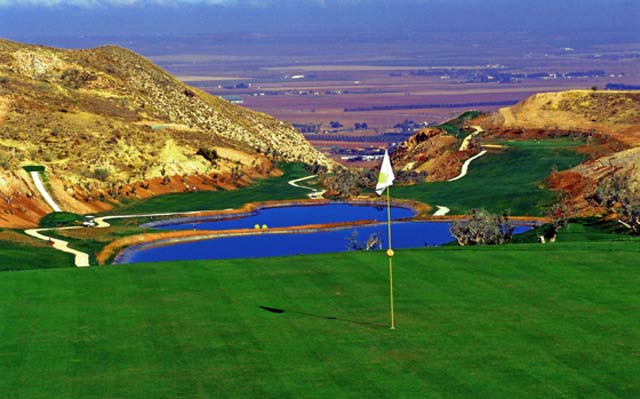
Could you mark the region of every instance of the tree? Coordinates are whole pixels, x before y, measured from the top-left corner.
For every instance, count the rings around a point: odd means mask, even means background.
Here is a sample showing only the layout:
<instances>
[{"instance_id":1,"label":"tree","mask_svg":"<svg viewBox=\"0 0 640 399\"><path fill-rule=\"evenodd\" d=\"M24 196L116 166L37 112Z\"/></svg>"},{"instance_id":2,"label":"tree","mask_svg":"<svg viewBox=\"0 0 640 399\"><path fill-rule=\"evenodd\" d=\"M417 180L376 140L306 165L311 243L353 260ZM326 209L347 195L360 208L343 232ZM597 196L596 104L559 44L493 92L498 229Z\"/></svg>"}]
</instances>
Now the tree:
<instances>
[{"instance_id":1,"label":"tree","mask_svg":"<svg viewBox=\"0 0 640 399\"><path fill-rule=\"evenodd\" d=\"M329 195L338 198L345 198L354 197L360 194L364 188L370 188L374 187L377 180L377 172L374 170L366 170L362 171L351 169L345 169L330 173L326 173L326 170L321 170L317 173L319 182L327 191Z\"/></svg>"},{"instance_id":2,"label":"tree","mask_svg":"<svg viewBox=\"0 0 640 399\"><path fill-rule=\"evenodd\" d=\"M347 250L352 251L368 251L378 249L382 249L382 241L379 235L375 232L371 234L365 243L363 243L357 238L359 238L357 230L354 230L350 236L345 238L347 242L346 246Z\"/></svg>"},{"instance_id":3,"label":"tree","mask_svg":"<svg viewBox=\"0 0 640 399\"><path fill-rule=\"evenodd\" d=\"M106 168L100 167L95 169L94 168L93 174L95 178L101 181L106 181L108 178L110 174L110 170Z\"/></svg>"},{"instance_id":4,"label":"tree","mask_svg":"<svg viewBox=\"0 0 640 399\"><path fill-rule=\"evenodd\" d=\"M420 172L412 170L400 170L395 173L396 180L396 184L401 185L411 185L421 183L425 181L428 174L427 172Z\"/></svg>"},{"instance_id":5,"label":"tree","mask_svg":"<svg viewBox=\"0 0 640 399\"><path fill-rule=\"evenodd\" d=\"M539 236L542 243L548 242L553 243L556 241L559 230L567 225L570 213L569 209L563 201L552 204L547 210L546 214L550 221L545 230L543 236Z\"/></svg>"},{"instance_id":6,"label":"tree","mask_svg":"<svg viewBox=\"0 0 640 399\"><path fill-rule=\"evenodd\" d=\"M363 130L368 129L368 124L365 122L360 123L356 122L354 125L355 130Z\"/></svg>"},{"instance_id":7,"label":"tree","mask_svg":"<svg viewBox=\"0 0 640 399\"><path fill-rule=\"evenodd\" d=\"M616 215L619 223L627 228L632 235L640 235L640 192L637 185L633 187L631 179L628 175L616 174L604 179L599 183L591 197L591 200L608 211L610 215Z\"/></svg>"},{"instance_id":8,"label":"tree","mask_svg":"<svg viewBox=\"0 0 640 399\"><path fill-rule=\"evenodd\" d=\"M213 149L205 148L202 147L197 150L196 155L199 155L203 157L207 160L212 163L215 163L216 159L218 159L218 154L216 150L217 149Z\"/></svg>"},{"instance_id":9,"label":"tree","mask_svg":"<svg viewBox=\"0 0 640 399\"><path fill-rule=\"evenodd\" d=\"M491 245L502 244L510 241L513 233L514 229L509 220L507 211L501 215L492 214L484 209L471 209L465 216L464 220L458 220L453 222L450 230L451 235L457 240L458 244L462 246L475 245Z\"/></svg>"}]
</instances>

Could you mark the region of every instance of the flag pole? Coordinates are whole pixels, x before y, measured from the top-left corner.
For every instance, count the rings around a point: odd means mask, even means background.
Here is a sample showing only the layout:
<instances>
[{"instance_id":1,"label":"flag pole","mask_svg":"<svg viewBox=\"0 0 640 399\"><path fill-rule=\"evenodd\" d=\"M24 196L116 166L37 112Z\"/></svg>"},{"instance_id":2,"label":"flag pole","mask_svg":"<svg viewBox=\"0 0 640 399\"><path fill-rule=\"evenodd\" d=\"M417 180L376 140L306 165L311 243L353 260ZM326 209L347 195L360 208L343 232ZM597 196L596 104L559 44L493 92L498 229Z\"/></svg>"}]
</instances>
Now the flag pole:
<instances>
[{"instance_id":1,"label":"flag pole","mask_svg":"<svg viewBox=\"0 0 640 399\"><path fill-rule=\"evenodd\" d=\"M391 227L390 196L390 186L387 186L387 211L388 221L387 225L388 229L388 249L386 253L389 261L389 273L390 295L390 329L395 331L394 312L394 305L393 282L393 266L392 259L394 255L394 252L392 248Z\"/></svg>"},{"instance_id":2,"label":"flag pole","mask_svg":"<svg viewBox=\"0 0 640 399\"><path fill-rule=\"evenodd\" d=\"M394 252L392 248L391 225L390 194L390 186L392 185L395 178L390 160L388 151L386 149L378 178L376 186L376 193L381 197L386 187L387 195L387 219L388 241L388 248L386 252L389 262L390 312L390 329L395 331L394 308L393 279L393 264L392 259L394 255Z\"/></svg>"}]
</instances>

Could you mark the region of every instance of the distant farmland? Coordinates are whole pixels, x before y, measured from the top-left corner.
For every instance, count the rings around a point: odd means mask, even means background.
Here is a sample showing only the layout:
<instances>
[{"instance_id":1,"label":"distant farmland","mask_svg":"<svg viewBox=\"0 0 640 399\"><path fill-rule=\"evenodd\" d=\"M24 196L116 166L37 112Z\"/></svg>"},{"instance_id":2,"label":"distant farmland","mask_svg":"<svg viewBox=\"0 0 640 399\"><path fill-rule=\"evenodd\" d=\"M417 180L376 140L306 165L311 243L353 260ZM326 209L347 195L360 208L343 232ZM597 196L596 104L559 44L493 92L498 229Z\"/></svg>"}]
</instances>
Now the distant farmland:
<instances>
[{"instance_id":1,"label":"distant farmland","mask_svg":"<svg viewBox=\"0 0 640 399\"><path fill-rule=\"evenodd\" d=\"M439 103L417 104L396 105L361 107L345 108L343 112L364 112L375 111L396 110L400 110L434 108L471 108L509 106L515 104L518 102L514 100L510 101L477 102L457 103Z\"/></svg>"}]
</instances>

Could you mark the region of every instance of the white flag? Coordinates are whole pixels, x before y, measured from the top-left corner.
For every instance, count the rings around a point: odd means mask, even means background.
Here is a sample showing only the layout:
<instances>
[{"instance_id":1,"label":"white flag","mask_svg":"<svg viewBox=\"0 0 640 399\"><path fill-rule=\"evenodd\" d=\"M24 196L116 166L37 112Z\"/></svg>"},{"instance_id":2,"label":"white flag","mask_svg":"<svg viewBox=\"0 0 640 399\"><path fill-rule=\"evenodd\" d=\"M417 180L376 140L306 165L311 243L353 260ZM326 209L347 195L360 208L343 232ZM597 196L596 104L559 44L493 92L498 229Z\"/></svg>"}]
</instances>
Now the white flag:
<instances>
[{"instance_id":1,"label":"white flag","mask_svg":"<svg viewBox=\"0 0 640 399\"><path fill-rule=\"evenodd\" d=\"M382 195L383 191L388 187L392 185L395 178L391 164L388 152L389 151L385 150L384 158L382 164L379 175L376 187L376 191L378 195Z\"/></svg>"}]
</instances>

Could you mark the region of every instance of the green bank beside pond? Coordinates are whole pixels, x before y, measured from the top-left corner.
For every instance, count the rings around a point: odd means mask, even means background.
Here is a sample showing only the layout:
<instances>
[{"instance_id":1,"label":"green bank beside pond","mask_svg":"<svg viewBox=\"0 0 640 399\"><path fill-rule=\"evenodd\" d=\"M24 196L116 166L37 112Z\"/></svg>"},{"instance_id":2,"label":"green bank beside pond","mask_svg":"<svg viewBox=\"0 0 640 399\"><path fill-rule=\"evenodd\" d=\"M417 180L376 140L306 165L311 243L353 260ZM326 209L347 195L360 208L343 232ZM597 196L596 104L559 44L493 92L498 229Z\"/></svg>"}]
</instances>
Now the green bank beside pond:
<instances>
[{"instance_id":1,"label":"green bank beside pond","mask_svg":"<svg viewBox=\"0 0 640 399\"><path fill-rule=\"evenodd\" d=\"M279 168L285 173L281 176L255 180L250 186L240 188L236 190L204 191L161 195L143 200L132 201L116 208L108 214L131 214L196 211L201 210L214 210L239 207L248 202L295 199L305 198L308 191L289 185L287 181L306 176L310 174L301 163L279 164Z\"/></svg>"},{"instance_id":2,"label":"green bank beside pond","mask_svg":"<svg viewBox=\"0 0 640 399\"><path fill-rule=\"evenodd\" d=\"M394 258L397 331L388 330L388 262L383 253L348 253L280 258L160 263L84 269L44 270L3 273L0 282L0 358L0 389L7 397L92 398L116 397L139 398L241 398L252 397L293 398L362 397L389 398L484 398L601 397L636 398L640 396L640 359L634 349L640 341L640 272L638 262L640 247L637 242L578 242L544 246L531 244L490 247L399 250ZM262 310L260 306L285 310L279 314Z\"/></svg>"},{"instance_id":3,"label":"green bank beside pond","mask_svg":"<svg viewBox=\"0 0 640 399\"><path fill-rule=\"evenodd\" d=\"M473 161L466 176L456 181L427 183L410 186L393 186L391 195L396 198L411 199L427 203L433 206L440 205L450 208L452 214L462 214L472 208L484 208L493 212L500 212L509 209L512 215L523 215L535 216L544 214L544 208L556 200L558 194L547 189L545 185L545 180L555 166L558 170L565 170L577 165L583 161L583 155L576 153L573 149L577 143L562 139L546 140L502 143L508 146L498 152L493 151Z\"/></svg>"}]
</instances>

